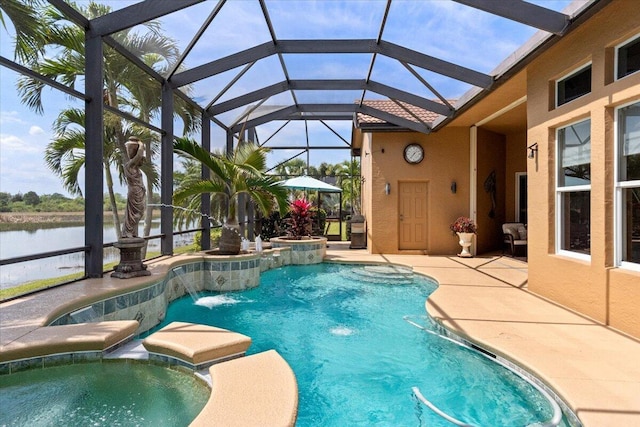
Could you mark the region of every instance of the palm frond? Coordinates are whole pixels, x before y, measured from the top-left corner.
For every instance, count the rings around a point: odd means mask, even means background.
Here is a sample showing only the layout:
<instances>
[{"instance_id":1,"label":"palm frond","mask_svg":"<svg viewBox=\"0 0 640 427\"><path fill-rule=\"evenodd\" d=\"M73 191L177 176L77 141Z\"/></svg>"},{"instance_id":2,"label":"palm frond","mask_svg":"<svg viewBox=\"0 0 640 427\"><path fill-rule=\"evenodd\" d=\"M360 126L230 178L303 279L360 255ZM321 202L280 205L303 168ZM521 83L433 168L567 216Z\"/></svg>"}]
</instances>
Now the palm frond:
<instances>
[{"instance_id":1,"label":"palm frond","mask_svg":"<svg viewBox=\"0 0 640 427\"><path fill-rule=\"evenodd\" d=\"M216 176L223 180L230 178L228 171L222 158L218 157L204 149L194 141L187 138L177 138L174 140L173 147L175 152L196 160L204 165L212 171L214 176Z\"/></svg>"},{"instance_id":2,"label":"palm frond","mask_svg":"<svg viewBox=\"0 0 640 427\"><path fill-rule=\"evenodd\" d=\"M225 187L219 183L207 180L200 180L200 181L191 183L191 185L187 187L179 188L176 190L174 192L173 198L176 203L179 204L188 198L195 195L200 195L204 193L221 194L225 194Z\"/></svg>"},{"instance_id":3,"label":"palm frond","mask_svg":"<svg viewBox=\"0 0 640 427\"><path fill-rule=\"evenodd\" d=\"M34 59L40 56L44 51L46 36L46 27L42 25L38 10L39 11L43 3L35 0L3 0L0 4L0 21L6 30L5 15L12 23L15 30L15 46L14 57L19 61L26 64L35 63Z\"/></svg>"}]
</instances>

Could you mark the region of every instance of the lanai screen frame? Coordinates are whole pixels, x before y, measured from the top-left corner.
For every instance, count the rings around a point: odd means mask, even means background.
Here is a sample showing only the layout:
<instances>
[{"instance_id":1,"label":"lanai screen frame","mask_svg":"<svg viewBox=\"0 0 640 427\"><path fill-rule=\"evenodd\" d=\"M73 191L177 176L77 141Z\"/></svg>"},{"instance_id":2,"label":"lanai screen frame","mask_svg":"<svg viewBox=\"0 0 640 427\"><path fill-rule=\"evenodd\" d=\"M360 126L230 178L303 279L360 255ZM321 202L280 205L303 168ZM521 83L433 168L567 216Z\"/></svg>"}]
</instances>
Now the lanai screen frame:
<instances>
[{"instance_id":1,"label":"lanai screen frame","mask_svg":"<svg viewBox=\"0 0 640 427\"><path fill-rule=\"evenodd\" d=\"M103 171L102 167L103 141L103 116L105 110L160 133L161 137L160 165L161 169L161 255L173 255L173 213L170 207L173 193L173 128L174 96L178 96L196 108L202 115L201 145L209 151L211 144L210 121L227 131L226 151L233 151L235 135L245 128L252 133L258 125L277 120L342 120L355 121L355 115L360 113L381 119L400 129L427 133L442 127L507 78L527 61L521 59L509 65L504 73L488 75L383 40L383 31L392 0L387 0L385 12L376 39L345 40L282 40L277 38L269 16L265 0L258 0L272 37L271 41L183 72L177 72L179 67L227 0L219 0L168 76L162 76L116 42L111 34L189 7L206 0L145 0L95 19L89 20L63 0L47 1L85 31L85 94L81 93L38 74L4 57L0 57L0 64L21 73L37 79L66 93L85 101L86 122L85 131L85 247L85 277L103 277ZM218 103L213 100L204 109L180 90L182 86L240 66L245 70L258 60L273 55L280 57L286 53L364 53L372 55L367 77L359 80L289 80L285 64L280 60L286 80L230 100ZM104 42L117 51L161 84L162 103L159 128L116 109L105 107L102 101ZM453 0L459 3L519 22L549 33L526 57L531 58L537 48L551 44L611 0L593 0L571 16L519 0L507 3L488 0ZM442 102L436 102L371 80L371 71L377 55L384 55L398 61L417 77L414 67L426 69L473 85L476 89L455 108L424 80L423 82ZM401 106L403 102L440 114L443 118L434 125L418 120L410 120L364 105L365 94L369 91L385 96ZM238 121L231 126L227 126L217 119L217 115L241 106L260 105L269 97L285 91L290 91L295 103L258 116L252 107L242 123ZM295 90L357 90L362 92L360 102L348 104L299 104L295 96ZM203 215L209 205L208 196L203 195Z\"/></svg>"}]
</instances>

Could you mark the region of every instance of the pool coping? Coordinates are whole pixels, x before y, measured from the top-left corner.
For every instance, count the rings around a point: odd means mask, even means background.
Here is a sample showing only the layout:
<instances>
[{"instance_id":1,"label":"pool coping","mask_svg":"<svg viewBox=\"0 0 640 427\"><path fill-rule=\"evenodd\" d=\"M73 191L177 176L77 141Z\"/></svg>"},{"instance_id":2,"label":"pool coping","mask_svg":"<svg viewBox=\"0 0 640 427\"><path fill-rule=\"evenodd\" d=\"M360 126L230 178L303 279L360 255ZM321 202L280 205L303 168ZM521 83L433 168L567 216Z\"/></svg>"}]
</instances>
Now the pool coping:
<instances>
[{"instance_id":1,"label":"pool coping","mask_svg":"<svg viewBox=\"0 0 640 427\"><path fill-rule=\"evenodd\" d=\"M348 242L329 242L325 262L393 264L404 265L437 280L440 286L425 303L426 311L442 325L459 336L517 364L537 377L560 396L578 416L584 427L598 426L640 425L640 368L632 360L640 360L640 341L532 293L527 288L527 265L523 262L498 255L464 259L448 256L402 255L385 255L369 254L364 250L348 250ZM87 302L140 289L179 263L187 263L202 255L159 258L150 264L151 277L124 280L110 278L90 279L0 304L0 347L5 345L46 324L54 315L70 308L84 306Z\"/></svg>"}]
</instances>

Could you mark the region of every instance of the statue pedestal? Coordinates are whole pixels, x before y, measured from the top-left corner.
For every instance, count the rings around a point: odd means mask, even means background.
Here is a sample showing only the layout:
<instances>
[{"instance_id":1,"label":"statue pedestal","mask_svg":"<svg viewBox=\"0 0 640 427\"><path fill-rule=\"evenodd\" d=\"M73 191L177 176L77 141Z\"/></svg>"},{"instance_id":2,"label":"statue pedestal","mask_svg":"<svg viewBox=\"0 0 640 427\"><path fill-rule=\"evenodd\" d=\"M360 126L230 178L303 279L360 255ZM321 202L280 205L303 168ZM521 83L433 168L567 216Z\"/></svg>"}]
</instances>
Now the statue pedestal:
<instances>
[{"instance_id":1,"label":"statue pedestal","mask_svg":"<svg viewBox=\"0 0 640 427\"><path fill-rule=\"evenodd\" d=\"M120 250L120 262L116 267L111 277L126 279L135 277L151 275L151 272L147 270L147 266L142 263L142 249L145 244L144 238L135 237L131 238L120 238L117 243L113 245Z\"/></svg>"}]
</instances>

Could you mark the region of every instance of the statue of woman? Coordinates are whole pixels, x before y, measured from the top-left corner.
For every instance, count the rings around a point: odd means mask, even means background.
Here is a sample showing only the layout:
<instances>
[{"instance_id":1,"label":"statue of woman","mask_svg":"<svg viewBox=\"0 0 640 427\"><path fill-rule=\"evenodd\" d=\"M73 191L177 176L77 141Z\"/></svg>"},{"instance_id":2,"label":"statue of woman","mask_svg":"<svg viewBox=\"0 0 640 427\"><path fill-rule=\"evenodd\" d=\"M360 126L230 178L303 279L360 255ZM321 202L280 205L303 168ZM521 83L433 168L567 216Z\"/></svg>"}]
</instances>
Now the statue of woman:
<instances>
[{"instance_id":1,"label":"statue of woman","mask_svg":"<svg viewBox=\"0 0 640 427\"><path fill-rule=\"evenodd\" d=\"M138 237L138 224L144 213L145 207L145 189L140 168L145 159L144 154L144 145L137 137L130 137L125 144L127 155L129 159L124 166L124 173L128 186L127 203L125 213L124 223L122 229L122 238Z\"/></svg>"}]
</instances>

